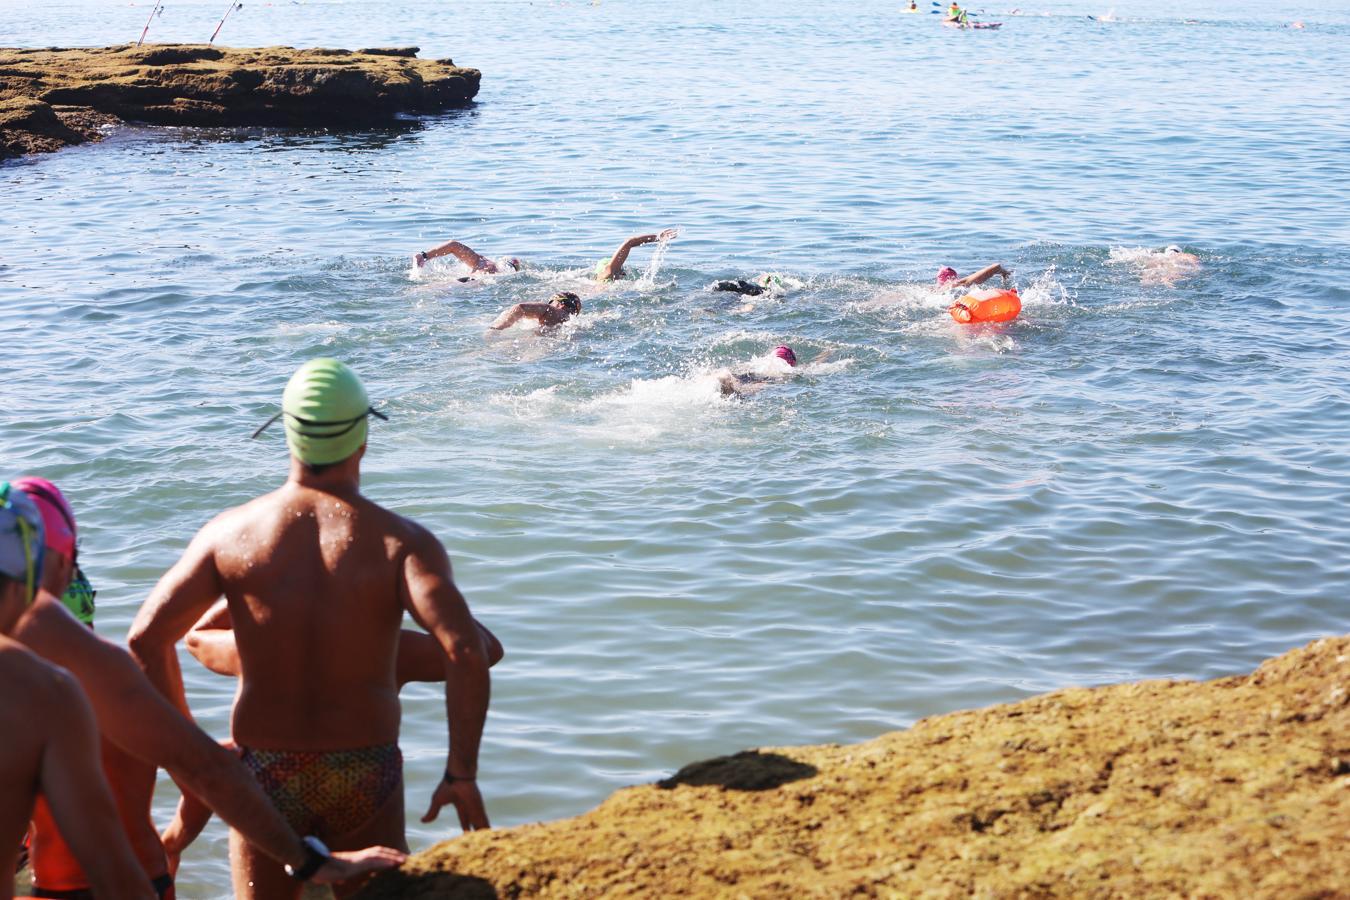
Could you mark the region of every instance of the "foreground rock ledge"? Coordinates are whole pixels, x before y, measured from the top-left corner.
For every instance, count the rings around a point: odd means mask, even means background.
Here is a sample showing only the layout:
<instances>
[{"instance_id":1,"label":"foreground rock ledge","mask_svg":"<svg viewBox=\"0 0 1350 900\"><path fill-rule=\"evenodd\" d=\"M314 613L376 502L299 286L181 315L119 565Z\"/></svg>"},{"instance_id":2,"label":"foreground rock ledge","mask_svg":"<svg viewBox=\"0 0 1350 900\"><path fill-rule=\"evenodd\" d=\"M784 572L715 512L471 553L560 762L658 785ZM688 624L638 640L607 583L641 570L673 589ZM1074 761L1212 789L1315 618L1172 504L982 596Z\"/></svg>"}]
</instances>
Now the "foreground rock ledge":
<instances>
[{"instance_id":1,"label":"foreground rock ledge","mask_svg":"<svg viewBox=\"0 0 1350 900\"><path fill-rule=\"evenodd\" d=\"M1350 898L1350 637L1322 640L1263 664L1254 674L1204 683L1156 682L1066 690L1008 705L935 717L864 744L752 751L692 765L661 784L621 790L589 814L553 823L474 833L440 844L372 882L361 898L537 897L1115 897Z\"/></svg>"},{"instance_id":2,"label":"foreground rock ledge","mask_svg":"<svg viewBox=\"0 0 1350 900\"><path fill-rule=\"evenodd\" d=\"M247 49L172 44L74 49L0 49L0 159L56 149L100 137L100 126L122 121L197 126L291 125L296 126L355 126L387 120L402 112L432 112L467 104L477 93L481 76L478 70L454 66L453 61L417 59L418 48L373 48L364 50L271 48Z\"/></svg>"}]
</instances>

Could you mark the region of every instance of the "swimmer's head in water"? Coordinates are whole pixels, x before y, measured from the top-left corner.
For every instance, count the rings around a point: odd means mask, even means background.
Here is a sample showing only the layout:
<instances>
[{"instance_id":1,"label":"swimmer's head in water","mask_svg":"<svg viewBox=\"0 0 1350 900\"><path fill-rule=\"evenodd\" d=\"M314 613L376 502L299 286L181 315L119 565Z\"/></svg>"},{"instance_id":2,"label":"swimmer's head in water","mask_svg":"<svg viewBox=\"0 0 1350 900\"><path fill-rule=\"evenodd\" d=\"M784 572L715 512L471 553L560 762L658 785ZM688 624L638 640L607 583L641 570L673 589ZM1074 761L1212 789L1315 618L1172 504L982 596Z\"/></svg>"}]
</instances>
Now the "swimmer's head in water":
<instances>
[{"instance_id":1,"label":"swimmer's head in water","mask_svg":"<svg viewBox=\"0 0 1350 900\"><path fill-rule=\"evenodd\" d=\"M550 303L556 304L567 310L571 314L578 314L581 310L581 301L578 295L572 292L559 292L550 297Z\"/></svg>"},{"instance_id":2,"label":"swimmer's head in water","mask_svg":"<svg viewBox=\"0 0 1350 900\"><path fill-rule=\"evenodd\" d=\"M507 263L513 271L519 271L522 269L523 265L522 261L518 258L512 257L507 260Z\"/></svg>"},{"instance_id":3,"label":"swimmer's head in water","mask_svg":"<svg viewBox=\"0 0 1350 900\"><path fill-rule=\"evenodd\" d=\"M958 279L958 274L955 269L949 266L944 266L938 271L936 280L938 285L943 285L950 281Z\"/></svg>"},{"instance_id":4,"label":"swimmer's head in water","mask_svg":"<svg viewBox=\"0 0 1350 900\"><path fill-rule=\"evenodd\" d=\"M290 379L283 394L282 410L254 433L254 438L279 418L283 418L288 447L295 458L309 465L326 465L346 460L366 442L370 414L387 421L386 416L371 407L364 385L354 371L340 361L329 358L318 358L303 364Z\"/></svg>"},{"instance_id":5,"label":"swimmer's head in water","mask_svg":"<svg viewBox=\"0 0 1350 900\"><path fill-rule=\"evenodd\" d=\"M0 486L0 574L25 586L25 600L28 605L34 601L41 578L44 549L44 528L41 512L28 495L4 481Z\"/></svg>"},{"instance_id":6,"label":"swimmer's head in water","mask_svg":"<svg viewBox=\"0 0 1350 900\"><path fill-rule=\"evenodd\" d=\"M1181 248L1177 245L1173 244L1174 245L1168 245L1164 250L1164 254L1179 254L1183 252Z\"/></svg>"},{"instance_id":7,"label":"swimmer's head in water","mask_svg":"<svg viewBox=\"0 0 1350 900\"><path fill-rule=\"evenodd\" d=\"M774 349L773 354L784 361L790 366L797 366L797 360L794 352L789 346L781 345Z\"/></svg>"}]
</instances>

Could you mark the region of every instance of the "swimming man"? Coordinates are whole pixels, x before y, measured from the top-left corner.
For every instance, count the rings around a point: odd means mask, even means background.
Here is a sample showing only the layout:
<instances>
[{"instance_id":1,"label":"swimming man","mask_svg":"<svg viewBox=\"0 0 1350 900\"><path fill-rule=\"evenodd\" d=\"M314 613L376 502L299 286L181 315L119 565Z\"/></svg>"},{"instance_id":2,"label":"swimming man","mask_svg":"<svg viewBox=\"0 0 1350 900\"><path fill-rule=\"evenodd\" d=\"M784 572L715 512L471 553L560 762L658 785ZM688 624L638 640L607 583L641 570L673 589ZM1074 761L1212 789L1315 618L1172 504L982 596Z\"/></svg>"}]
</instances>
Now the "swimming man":
<instances>
[{"instance_id":1,"label":"swimming man","mask_svg":"<svg viewBox=\"0 0 1350 900\"><path fill-rule=\"evenodd\" d=\"M715 374L718 380L719 388L723 396L734 396L738 397L749 396L762 390L771 384L782 383L788 379L790 369L797 366L797 358L791 347L784 345L774 348L773 355L788 365L789 371L770 373L745 371L721 370Z\"/></svg>"},{"instance_id":2,"label":"swimming man","mask_svg":"<svg viewBox=\"0 0 1350 900\"><path fill-rule=\"evenodd\" d=\"M99 897L151 900L156 897L128 842L98 760L98 732L89 703L75 680L65 671L45 662L8 636L39 592L44 560L44 524L38 508L22 490L0 483L0 686L0 732L6 736L0 743L0 873L0 897L11 898L15 860L39 792Z\"/></svg>"},{"instance_id":3,"label":"swimming man","mask_svg":"<svg viewBox=\"0 0 1350 900\"><path fill-rule=\"evenodd\" d=\"M331 847L363 846L373 841L406 848L398 692L394 671L402 617L406 611L436 639L444 655L449 746L446 765L422 821L433 821L444 804L454 804L465 831L489 827L477 782L479 745L489 700L488 655L439 541L426 529L375 504L360 493L360 465L366 449L369 416L377 415L357 374L337 360L322 358L303 364L285 386L281 411L256 434L281 417L290 454L289 477L281 488L216 517L197 534L179 561L163 576L134 621L128 641L152 680L170 697L182 699L183 685L175 644L222 595L226 598L239 653L240 686L232 717L232 735L244 762L294 828ZM275 864L231 834L235 896L296 898L301 887ZM339 886L339 897L355 886Z\"/></svg>"},{"instance_id":4,"label":"swimming man","mask_svg":"<svg viewBox=\"0 0 1350 900\"><path fill-rule=\"evenodd\" d=\"M678 235L678 229L668 228L659 233L638 235L625 240L610 258L597 265L595 279L601 283L624 278L624 266L631 251L638 246L659 242L668 242Z\"/></svg>"},{"instance_id":5,"label":"swimming man","mask_svg":"<svg viewBox=\"0 0 1350 900\"><path fill-rule=\"evenodd\" d=\"M525 318L532 319L542 328L560 325L571 317L581 312L581 301L578 295L572 292L560 292L553 295L547 303L518 303L501 312L489 327L493 330L503 330L509 328Z\"/></svg>"},{"instance_id":6,"label":"swimming man","mask_svg":"<svg viewBox=\"0 0 1350 900\"><path fill-rule=\"evenodd\" d=\"M453 240L428 251L416 253L413 257L414 264L419 268L424 267L429 260L451 255L469 268L472 275L487 274L499 274L504 267L518 272L522 267L521 260L514 257L498 262L483 256L462 243Z\"/></svg>"},{"instance_id":7,"label":"swimming man","mask_svg":"<svg viewBox=\"0 0 1350 900\"><path fill-rule=\"evenodd\" d=\"M960 277L955 269L949 266L943 266L937 274L936 281L937 285L942 288L962 288L980 285L996 275L1002 276L1004 284L1008 283L1013 273L998 263L987 266L969 275Z\"/></svg>"}]
</instances>

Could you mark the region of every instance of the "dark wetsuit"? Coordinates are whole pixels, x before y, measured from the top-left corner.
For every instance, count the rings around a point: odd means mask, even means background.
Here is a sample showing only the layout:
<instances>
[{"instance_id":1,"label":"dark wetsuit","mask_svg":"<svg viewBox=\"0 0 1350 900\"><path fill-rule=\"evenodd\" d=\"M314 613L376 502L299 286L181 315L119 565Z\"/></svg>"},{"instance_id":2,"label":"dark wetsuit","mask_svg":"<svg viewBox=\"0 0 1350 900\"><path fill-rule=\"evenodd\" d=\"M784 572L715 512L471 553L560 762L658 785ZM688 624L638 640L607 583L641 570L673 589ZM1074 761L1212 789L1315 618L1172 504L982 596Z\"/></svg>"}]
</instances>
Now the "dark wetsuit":
<instances>
[{"instance_id":1,"label":"dark wetsuit","mask_svg":"<svg viewBox=\"0 0 1350 900\"><path fill-rule=\"evenodd\" d=\"M742 279L724 280L716 282L713 289L716 291L729 292L750 296L758 296L768 291L767 287Z\"/></svg>"}]
</instances>

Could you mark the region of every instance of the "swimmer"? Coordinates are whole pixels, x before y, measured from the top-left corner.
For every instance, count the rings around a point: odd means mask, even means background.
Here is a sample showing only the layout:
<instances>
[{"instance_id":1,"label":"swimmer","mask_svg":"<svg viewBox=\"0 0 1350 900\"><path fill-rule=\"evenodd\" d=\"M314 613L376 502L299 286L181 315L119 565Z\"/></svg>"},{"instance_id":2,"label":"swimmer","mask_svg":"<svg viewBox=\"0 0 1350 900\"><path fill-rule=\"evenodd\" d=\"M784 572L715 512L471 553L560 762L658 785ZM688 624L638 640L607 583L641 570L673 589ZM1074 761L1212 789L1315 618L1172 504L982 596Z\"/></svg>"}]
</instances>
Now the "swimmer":
<instances>
[{"instance_id":1,"label":"swimmer","mask_svg":"<svg viewBox=\"0 0 1350 900\"><path fill-rule=\"evenodd\" d=\"M624 277L624 271L623 267L632 249L645 244L670 241L678 235L678 229L668 228L656 234L648 234L635 236L624 241L610 258L598 264L596 268L595 280L603 283Z\"/></svg>"},{"instance_id":2,"label":"swimmer","mask_svg":"<svg viewBox=\"0 0 1350 900\"><path fill-rule=\"evenodd\" d=\"M789 370L773 373L751 372L723 369L716 373L720 392L724 396L744 397L757 393L772 384L783 383L788 379L791 369L796 367L797 361L795 353L789 346L781 345L774 349L772 355L785 362Z\"/></svg>"},{"instance_id":3,"label":"swimmer","mask_svg":"<svg viewBox=\"0 0 1350 900\"><path fill-rule=\"evenodd\" d=\"M504 330L514 325L522 319L527 318L535 320L540 328L556 327L566 321L572 316L581 313L581 300L577 294L570 292L560 292L553 295L547 303L518 303L501 312L489 327L493 330Z\"/></svg>"},{"instance_id":4,"label":"swimmer","mask_svg":"<svg viewBox=\"0 0 1350 900\"><path fill-rule=\"evenodd\" d=\"M227 600L239 656L240 682L230 730L242 761L293 828L306 834L311 860L293 874L231 833L231 864L236 898L296 898L301 888L296 878L337 850L375 842L406 849L402 756L398 743L401 715L394 673L402 619L407 612L437 640L446 681L447 743L444 767L421 821L432 822L447 803L455 807L464 831L488 828L489 821L477 783L479 747L490 694L486 646L454 579L444 547L429 530L376 504L360 492L369 417L379 418L358 375L336 359L318 358L301 365L285 387L280 412L254 434L282 418L289 455L287 481L276 490L217 516L194 537L177 563L161 578L132 624L128 642L147 675L166 697L184 697L176 644L223 595ZM362 885L352 881L334 888L339 899Z\"/></svg>"},{"instance_id":5,"label":"swimmer","mask_svg":"<svg viewBox=\"0 0 1350 900\"><path fill-rule=\"evenodd\" d=\"M471 270L471 275L458 279L465 282L470 281L473 275L498 274L505 268L519 272L523 264L520 259L513 257L500 262L486 258L462 243L453 240L430 250L414 254L413 261L416 267L423 268L428 261L449 255L454 257Z\"/></svg>"},{"instance_id":6,"label":"swimmer","mask_svg":"<svg viewBox=\"0 0 1350 900\"><path fill-rule=\"evenodd\" d=\"M1178 282L1198 274L1202 266L1197 255L1183 251L1181 247L1172 243L1159 252L1151 253L1143 260L1140 278L1142 284L1163 284L1171 288Z\"/></svg>"},{"instance_id":7,"label":"swimmer","mask_svg":"<svg viewBox=\"0 0 1350 900\"><path fill-rule=\"evenodd\" d=\"M768 293L786 293L787 286L783 278L775 273L762 273L753 282L745 279L723 280L714 283L712 290L720 292L729 292L749 296L758 296Z\"/></svg>"},{"instance_id":8,"label":"swimmer","mask_svg":"<svg viewBox=\"0 0 1350 900\"><path fill-rule=\"evenodd\" d=\"M0 744L0 870L5 871L0 896L10 897L16 854L40 794L96 896L149 900L156 897L126 837L98 759L98 729L88 700L73 676L43 660L9 636L40 593L45 553L45 530L42 513L26 493L6 482L0 485L0 685L0 730L6 737Z\"/></svg>"},{"instance_id":9,"label":"swimmer","mask_svg":"<svg viewBox=\"0 0 1350 900\"><path fill-rule=\"evenodd\" d=\"M401 863L406 854L384 848L371 848L353 853L340 853L316 862L312 847L290 828L237 757L224 750L184 715L185 703L178 709L158 692L126 651L97 636L68 610L61 598L71 583L76 563L74 521L68 506L50 482L42 482L53 495L49 504L60 524L44 561L36 598L22 612L11 633L15 639L45 659L69 671L81 685L92 706L99 734L151 770L163 766L183 788L197 795L233 827L245 835L251 847L319 883L341 882ZM155 867L149 848L141 848L146 855L146 870ZM147 872L140 873L140 881L149 890ZM130 815L149 815L148 802L142 812L130 811ZM171 883L163 888L165 897L172 895ZM29 479L30 488L41 480ZM181 691L175 699L183 704ZM139 846L139 835L131 836Z\"/></svg>"},{"instance_id":10,"label":"swimmer","mask_svg":"<svg viewBox=\"0 0 1350 900\"><path fill-rule=\"evenodd\" d=\"M199 620L187 634L184 643L190 654L209 670L220 675L238 677L241 671L240 658L228 604L222 599ZM395 679L400 689L409 682L441 682L445 680L444 654L436 640L426 633L405 628L400 631L395 667ZM196 839L211 817L211 810L189 795L183 794L175 816L162 835L163 850L168 856L171 871L176 870L181 853ZM475 624L487 649L488 666L492 667L503 658L504 651L499 639L476 619ZM230 749L238 749L230 742L225 745Z\"/></svg>"},{"instance_id":11,"label":"swimmer","mask_svg":"<svg viewBox=\"0 0 1350 900\"><path fill-rule=\"evenodd\" d=\"M1000 264L996 263L985 267L969 275L961 277L953 267L943 266L937 274L936 281L938 287L946 289L962 288L980 285L996 275L1000 275L1006 287L1013 273Z\"/></svg>"}]
</instances>

